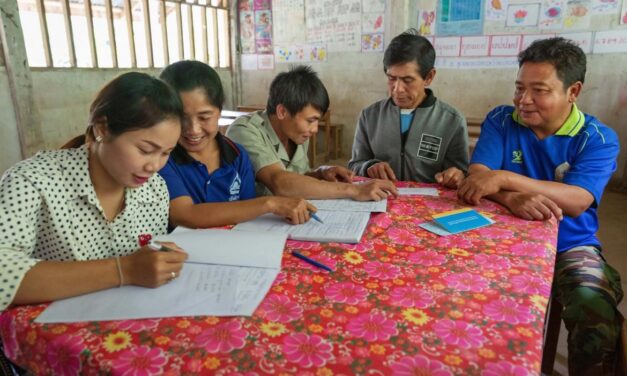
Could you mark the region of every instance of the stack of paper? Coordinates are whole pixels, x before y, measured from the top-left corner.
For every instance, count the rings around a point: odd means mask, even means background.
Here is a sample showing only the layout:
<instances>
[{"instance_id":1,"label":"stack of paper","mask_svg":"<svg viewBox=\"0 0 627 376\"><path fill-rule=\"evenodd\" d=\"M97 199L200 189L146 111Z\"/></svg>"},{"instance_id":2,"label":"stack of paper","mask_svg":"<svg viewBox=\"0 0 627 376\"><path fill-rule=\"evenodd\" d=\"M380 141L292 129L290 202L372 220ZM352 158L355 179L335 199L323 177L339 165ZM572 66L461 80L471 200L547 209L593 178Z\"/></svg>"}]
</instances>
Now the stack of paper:
<instances>
[{"instance_id":1,"label":"stack of paper","mask_svg":"<svg viewBox=\"0 0 627 376\"><path fill-rule=\"evenodd\" d=\"M319 210L316 214L324 223L312 220L300 225L293 225L286 223L284 219L278 216L270 214L261 216L253 220L236 225L233 229L240 232L252 231L257 232L267 232L285 234L291 239L308 241L327 242L359 243L367 224L370 216L370 211L349 212L351 211L325 211Z\"/></svg>"},{"instance_id":2,"label":"stack of paper","mask_svg":"<svg viewBox=\"0 0 627 376\"><path fill-rule=\"evenodd\" d=\"M243 315L250 316L263 299L280 270L282 253L285 245L286 235L278 233L244 233L225 230L190 230L171 234L157 239L172 241L188 252L189 256L188 260L184 265L179 277L167 284L155 289L151 289L135 286L126 286L97 292L54 302L35 321L42 323L114 320L201 315L232 316Z\"/></svg>"}]
</instances>

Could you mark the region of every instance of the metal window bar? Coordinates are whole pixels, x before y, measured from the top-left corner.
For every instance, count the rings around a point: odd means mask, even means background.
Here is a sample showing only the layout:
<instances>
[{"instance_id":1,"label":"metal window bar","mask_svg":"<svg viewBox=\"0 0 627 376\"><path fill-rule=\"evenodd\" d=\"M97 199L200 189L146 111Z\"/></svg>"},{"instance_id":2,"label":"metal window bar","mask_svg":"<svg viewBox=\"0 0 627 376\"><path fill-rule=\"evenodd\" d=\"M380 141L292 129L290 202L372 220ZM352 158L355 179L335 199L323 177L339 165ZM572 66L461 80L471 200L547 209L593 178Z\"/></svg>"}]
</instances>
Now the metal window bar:
<instances>
[{"instance_id":1,"label":"metal window bar","mask_svg":"<svg viewBox=\"0 0 627 376\"><path fill-rule=\"evenodd\" d=\"M106 16L109 35L110 48L113 68L118 68L117 52L116 39L114 30L113 15L112 4L111 0L105 0Z\"/></svg>"},{"instance_id":2,"label":"metal window bar","mask_svg":"<svg viewBox=\"0 0 627 376\"><path fill-rule=\"evenodd\" d=\"M37 10L40 24L40 28L42 35L43 46L46 63L46 67L52 67L52 58L50 44L46 15L44 0L36 0Z\"/></svg>"},{"instance_id":3,"label":"metal window bar","mask_svg":"<svg viewBox=\"0 0 627 376\"><path fill-rule=\"evenodd\" d=\"M152 34L151 30L150 17L149 4L148 0L143 0L142 2L143 20L145 33L147 54L148 67L152 68L154 65L153 51L152 42Z\"/></svg>"},{"instance_id":4,"label":"metal window bar","mask_svg":"<svg viewBox=\"0 0 627 376\"><path fill-rule=\"evenodd\" d=\"M95 37L93 20L92 7L91 0L84 0L84 7L87 26L88 32L88 38L90 45L91 67L98 67L98 59L95 41Z\"/></svg>"},{"instance_id":5,"label":"metal window bar","mask_svg":"<svg viewBox=\"0 0 627 376\"><path fill-rule=\"evenodd\" d=\"M159 1L159 6L161 22L161 34L163 42L163 47L164 65L168 66L169 62L169 45L168 41L167 20L167 12L166 8L165 1Z\"/></svg>"},{"instance_id":6,"label":"metal window bar","mask_svg":"<svg viewBox=\"0 0 627 376\"><path fill-rule=\"evenodd\" d=\"M134 35L133 25L132 8L131 0L124 0L123 7L124 5L124 15L126 22L127 28L127 32L129 47L129 51L131 62L131 67L137 67L137 56Z\"/></svg>"},{"instance_id":7,"label":"metal window bar","mask_svg":"<svg viewBox=\"0 0 627 376\"><path fill-rule=\"evenodd\" d=\"M181 5L185 4L187 8L188 33L191 59L196 58L195 33L202 32L202 59L213 66L226 67L230 65L229 29L229 0L155 0L158 1L161 20L161 33L164 59L165 65L170 63L169 53L166 3L175 3L175 14L177 27L178 47L178 58L184 60L183 25ZM47 68L53 66L48 25L44 0L35 0L42 36L44 54ZM64 19L70 63L70 67L77 67L77 62L70 8L70 0L60 0ZM92 0L83 0L87 27L92 67L99 67L98 57L96 47L92 5ZM117 46L114 26L113 7L112 0L104 0L109 42L113 68L118 68ZM142 0L142 7L148 62L148 67L154 67L154 56L150 21L149 0ZM137 67L137 56L134 38L132 9L130 0L123 0L129 43L131 62L133 68ZM198 6L202 8L200 26L194 20L192 6ZM211 20L207 21L207 11L209 11ZM213 40L209 41L209 32ZM225 55L221 60L221 52Z\"/></svg>"},{"instance_id":8,"label":"metal window bar","mask_svg":"<svg viewBox=\"0 0 627 376\"><path fill-rule=\"evenodd\" d=\"M73 38L73 30L71 20L71 14L70 9L69 0L61 0L62 10L64 21L66 33L66 37L68 46L68 53L69 57L70 67L76 67L77 64L74 41Z\"/></svg>"}]
</instances>

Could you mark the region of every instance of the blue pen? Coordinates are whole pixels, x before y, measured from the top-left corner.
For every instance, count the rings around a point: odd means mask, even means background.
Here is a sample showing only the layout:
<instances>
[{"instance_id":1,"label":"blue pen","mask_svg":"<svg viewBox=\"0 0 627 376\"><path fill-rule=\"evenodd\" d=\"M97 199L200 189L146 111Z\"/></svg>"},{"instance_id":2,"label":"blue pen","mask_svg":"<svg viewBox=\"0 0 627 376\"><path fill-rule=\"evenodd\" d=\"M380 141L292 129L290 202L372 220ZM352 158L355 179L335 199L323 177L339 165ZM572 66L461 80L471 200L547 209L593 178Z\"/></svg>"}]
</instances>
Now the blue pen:
<instances>
[{"instance_id":1,"label":"blue pen","mask_svg":"<svg viewBox=\"0 0 627 376\"><path fill-rule=\"evenodd\" d=\"M315 212L310 211L310 214L311 218L312 218L318 222L323 224L324 223L318 216Z\"/></svg>"},{"instance_id":2,"label":"blue pen","mask_svg":"<svg viewBox=\"0 0 627 376\"><path fill-rule=\"evenodd\" d=\"M329 267L306 256L296 251L292 251L292 255L310 264L333 273L333 270Z\"/></svg>"}]
</instances>

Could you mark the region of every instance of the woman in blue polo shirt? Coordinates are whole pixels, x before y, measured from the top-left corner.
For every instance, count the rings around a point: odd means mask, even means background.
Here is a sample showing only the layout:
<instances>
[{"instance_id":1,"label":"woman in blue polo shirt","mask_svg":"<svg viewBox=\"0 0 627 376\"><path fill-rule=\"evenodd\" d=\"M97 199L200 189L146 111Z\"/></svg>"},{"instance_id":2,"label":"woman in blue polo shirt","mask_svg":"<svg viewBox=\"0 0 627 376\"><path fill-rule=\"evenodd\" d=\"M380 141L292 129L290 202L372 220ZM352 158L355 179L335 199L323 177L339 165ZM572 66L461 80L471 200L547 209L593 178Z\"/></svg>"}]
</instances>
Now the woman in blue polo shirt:
<instances>
[{"instance_id":1,"label":"woman in blue polo shirt","mask_svg":"<svg viewBox=\"0 0 627 376\"><path fill-rule=\"evenodd\" d=\"M282 217L292 224L300 224L309 220L311 212L315 212L315 208L304 199L273 196L255 198L255 178L253 168L248 155L244 148L218 132L218 122L224 101L224 94L221 82L217 72L206 64L196 61L180 61L165 68L160 77L177 91L184 105L185 119L182 133L177 146L171 155L166 165L159 173L166 182L170 197L170 221L173 226L180 225L193 228L202 228L232 224L249 220L266 213L272 213Z\"/></svg>"}]
</instances>

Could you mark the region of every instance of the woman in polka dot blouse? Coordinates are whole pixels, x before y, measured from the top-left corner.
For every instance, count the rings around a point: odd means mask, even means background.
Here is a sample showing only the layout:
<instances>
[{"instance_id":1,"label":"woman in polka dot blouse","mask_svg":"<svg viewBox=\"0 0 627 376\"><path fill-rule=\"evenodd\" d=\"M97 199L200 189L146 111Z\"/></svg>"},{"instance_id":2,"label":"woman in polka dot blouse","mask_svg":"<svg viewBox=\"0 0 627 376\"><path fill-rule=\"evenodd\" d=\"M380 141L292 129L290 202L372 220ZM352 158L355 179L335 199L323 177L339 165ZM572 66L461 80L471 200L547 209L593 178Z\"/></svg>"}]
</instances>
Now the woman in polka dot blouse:
<instances>
[{"instance_id":1,"label":"woman in polka dot blouse","mask_svg":"<svg viewBox=\"0 0 627 376\"><path fill-rule=\"evenodd\" d=\"M273 213L284 218L292 224L300 224L310 220L309 212L317 210L304 199L273 196L256 197L254 170L246 150L218 132L218 122L224 101L224 93L220 79L215 70L203 63L196 61L182 61L166 66L160 77L172 86L179 94L184 106L185 117L182 133L177 146L170 157L167 164L159 173L165 180L170 194L170 219L172 226L181 225L194 228L202 228L234 224L252 219L267 213Z\"/></svg>"},{"instance_id":2,"label":"woman in polka dot blouse","mask_svg":"<svg viewBox=\"0 0 627 376\"><path fill-rule=\"evenodd\" d=\"M87 135L74 139L76 147L40 153L15 165L4 174L0 182L0 311L12 304L29 304L50 301L128 284L150 287L157 287L178 276L186 256L185 252L157 252L137 243L140 236L164 234L167 228L168 214L168 193L164 182L156 172L165 164L180 135L182 111L182 105L177 95L162 81L143 73L126 73L109 82L99 93L91 106Z\"/></svg>"}]
</instances>

